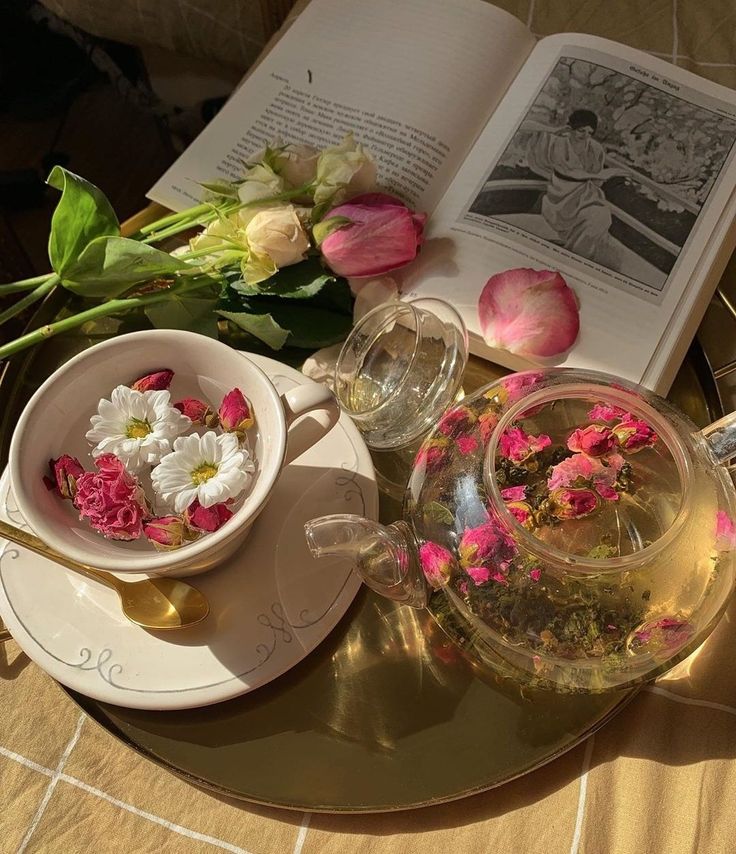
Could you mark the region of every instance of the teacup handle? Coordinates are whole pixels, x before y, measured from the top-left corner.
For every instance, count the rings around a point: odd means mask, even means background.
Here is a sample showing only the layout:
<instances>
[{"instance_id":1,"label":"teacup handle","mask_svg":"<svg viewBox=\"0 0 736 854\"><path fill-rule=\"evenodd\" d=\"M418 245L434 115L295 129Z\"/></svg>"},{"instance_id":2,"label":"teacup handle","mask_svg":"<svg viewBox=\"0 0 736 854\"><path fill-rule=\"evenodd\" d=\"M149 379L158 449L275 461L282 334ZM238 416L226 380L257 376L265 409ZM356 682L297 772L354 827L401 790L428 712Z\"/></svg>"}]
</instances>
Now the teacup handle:
<instances>
[{"instance_id":1,"label":"teacup handle","mask_svg":"<svg viewBox=\"0 0 736 854\"><path fill-rule=\"evenodd\" d=\"M307 450L329 432L339 419L340 411L336 398L326 385L312 383L299 386L281 395L288 431L287 449L283 465L287 465ZM300 419L299 423L294 425L295 420ZM301 418L308 413L309 417Z\"/></svg>"}]
</instances>

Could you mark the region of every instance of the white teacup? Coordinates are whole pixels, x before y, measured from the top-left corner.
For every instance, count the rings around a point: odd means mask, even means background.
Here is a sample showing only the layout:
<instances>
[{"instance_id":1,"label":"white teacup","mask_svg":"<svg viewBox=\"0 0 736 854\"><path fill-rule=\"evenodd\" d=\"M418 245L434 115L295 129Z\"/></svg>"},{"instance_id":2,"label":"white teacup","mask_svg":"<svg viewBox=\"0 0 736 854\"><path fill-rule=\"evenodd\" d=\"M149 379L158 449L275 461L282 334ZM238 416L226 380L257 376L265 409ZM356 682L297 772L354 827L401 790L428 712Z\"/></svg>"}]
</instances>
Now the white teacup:
<instances>
[{"instance_id":1,"label":"white teacup","mask_svg":"<svg viewBox=\"0 0 736 854\"><path fill-rule=\"evenodd\" d=\"M11 444L9 462L12 485L19 510L37 535L59 552L88 565L110 571L181 576L209 570L233 554L244 541L251 526L269 498L282 468L322 438L338 420L339 409L330 389L307 380L305 384L280 396L266 374L243 354L215 340L188 331L154 330L121 335L84 351L57 370L34 394L18 421ZM77 457L86 469L92 469L91 448L85 437L91 415L96 414L100 398L108 398L114 388L165 367L175 371L171 400L192 397L208 402L215 410L226 393L237 386L252 404L258 437L250 444L257 468L245 497L235 513L221 528L175 550L157 553L145 538L132 542L109 541L80 519L72 503L47 490L42 478L49 473L48 460L67 454Z\"/></svg>"}]
</instances>

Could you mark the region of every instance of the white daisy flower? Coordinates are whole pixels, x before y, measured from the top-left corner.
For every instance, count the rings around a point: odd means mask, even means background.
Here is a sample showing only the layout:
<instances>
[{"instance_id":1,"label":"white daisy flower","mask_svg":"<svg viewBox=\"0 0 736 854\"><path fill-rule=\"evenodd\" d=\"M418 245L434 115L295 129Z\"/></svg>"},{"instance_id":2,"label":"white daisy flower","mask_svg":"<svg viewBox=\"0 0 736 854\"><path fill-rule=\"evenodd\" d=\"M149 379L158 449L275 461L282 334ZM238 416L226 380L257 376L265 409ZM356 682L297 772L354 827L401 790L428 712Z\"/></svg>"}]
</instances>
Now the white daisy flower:
<instances>
[{"instance_id":1,"label":"white daisy flower","mask_svg":"<svg viewBox=\"0 0 736 854\"><path fill-rule=\"evenodd\" d=\"M247 487L255 467L248 450L241 446L236 435L231 433L219 435L213 432L208 432L201 436L195 434L178 438L174 441L173 451L165 456L151 473L152 484L155 491L177 513L183 513L196 498L202 507L207 508L236 497Z\"/></svg>"},{"instance_id":2,"label":"white daisy flower","mask_svg":"<svg viewBox=\"0 0 736 854\"><path fill-rule=\"evenodd\" d=\"M135 473L144 466L157 464L162 457L170 452L175 438L192 427L192 422L171 405L170 393L166 390L139 392L121 384L113 390L110 400L104 399L100 400L97 414L90 419L91 429L85 434L88 441L95 444L91 454L96 457L109 452L119 458L128 471Z\"/></svg>"}]
</instances>

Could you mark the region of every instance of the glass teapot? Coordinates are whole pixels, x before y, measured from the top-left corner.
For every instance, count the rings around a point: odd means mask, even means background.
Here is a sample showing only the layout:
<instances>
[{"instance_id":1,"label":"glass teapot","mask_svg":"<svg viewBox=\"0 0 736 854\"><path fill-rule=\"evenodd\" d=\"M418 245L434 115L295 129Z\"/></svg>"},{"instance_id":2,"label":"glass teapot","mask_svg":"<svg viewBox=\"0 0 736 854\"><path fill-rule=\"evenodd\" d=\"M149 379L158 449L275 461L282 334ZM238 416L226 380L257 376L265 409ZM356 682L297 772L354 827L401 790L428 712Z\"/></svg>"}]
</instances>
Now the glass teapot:
<instances>
[{"instance_id":1,"label":"glass teapot","mask_svg":"<svg viewBox=\"0 0 736 854\"><path fill-rule=\"evenodd\" d=\"M640 387L598 372L553 369L515 374L489 384L444 413L417 453L404 501L403 520L387 526L352 515L323 516L306 524L307 539L313 555L350 554L367 586L390 598L428 611L470 657L519 682L556 690L597 692L626 686L655 677L692 652L708 635L725 609L734 587L736 536L736 491L725 464L736 455L736 413L701 431L665 400Z\"/></svg>"}]
</instances>

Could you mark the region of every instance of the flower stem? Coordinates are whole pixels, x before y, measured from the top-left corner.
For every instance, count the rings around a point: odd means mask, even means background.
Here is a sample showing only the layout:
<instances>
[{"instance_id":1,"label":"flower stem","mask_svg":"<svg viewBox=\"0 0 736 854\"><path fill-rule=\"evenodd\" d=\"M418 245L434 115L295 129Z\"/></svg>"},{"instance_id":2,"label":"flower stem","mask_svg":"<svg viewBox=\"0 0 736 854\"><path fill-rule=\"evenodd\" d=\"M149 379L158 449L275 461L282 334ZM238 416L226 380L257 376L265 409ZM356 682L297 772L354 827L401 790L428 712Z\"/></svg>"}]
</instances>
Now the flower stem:
<instances>
[{"instance_id":1,"label":"flower stem","mask_svg":"<svg viewBox=\"0 0 736 854\"><path fill-rule=\"evenodd\" d=\"M224 242L224 243L210 247L206 247L178 255L178 260L186 261L213 254L226 251L237 251L238 247L230 242Z\"/></svg>"},{"instance_id":2,"label":"flower stem","mask_svg":"<svg viewBox=\"0 0 736 854\"><path fill-rule=\"evenodd\" d=\"M29 306L46 296L59 282L59 277L53 274L28 294L0 314L0 326L4 323L20 313Z\"/></svg>"},{"instance_id":3,"label":"flower stem","mask_svg":"<svg viewBox=\"0 0 736 854\"><path fill-rule=\"evenodd\" d=\"M0 361L45 340L94 320L113 314L127 311L168 300L173 295L193 291L212 284L212 279L206 278L202 280L188 280L165 291L134 297L113 299L82 312L39 328L11 342L0 347Z\"/></svg>"},{"instance_id":4,"label":"flower stem","mask_svg":"<svg viewBox=\"0 0 736 854\"><path fill-rule=\"evenodd\" d=\"M147 244L153 244L170 237L198 226L204 225L216 217L216 211L210 210L210 214L191 219L182 219L166 228L156 232L150 233L140 239L140 242Z\"/></svg>"},{"instance_id":5,"label":"flower stem","mask_svg":"<svg viewBox=\"0 0 736 854\"><path fill-rule=\"evenodd\" d=\"M212 210L212 205L207 203L202 203L179 212L168 215L140 228L140 233L146 235L171 225L178 223L182 220L190 220L195 219L202 214Z\"/></svg>"},{"instance_id":6,"label":"flower stem","mask_svg":"<svg viewBox=\"0 0 736 854\"><path fill-rule=\"evenodd\" d=\"M4 296L23 291L30 290L54 277L55 273L46 274L20 280L10 283L0 285L0 296Z\"/></svg>"}]
</instances>

